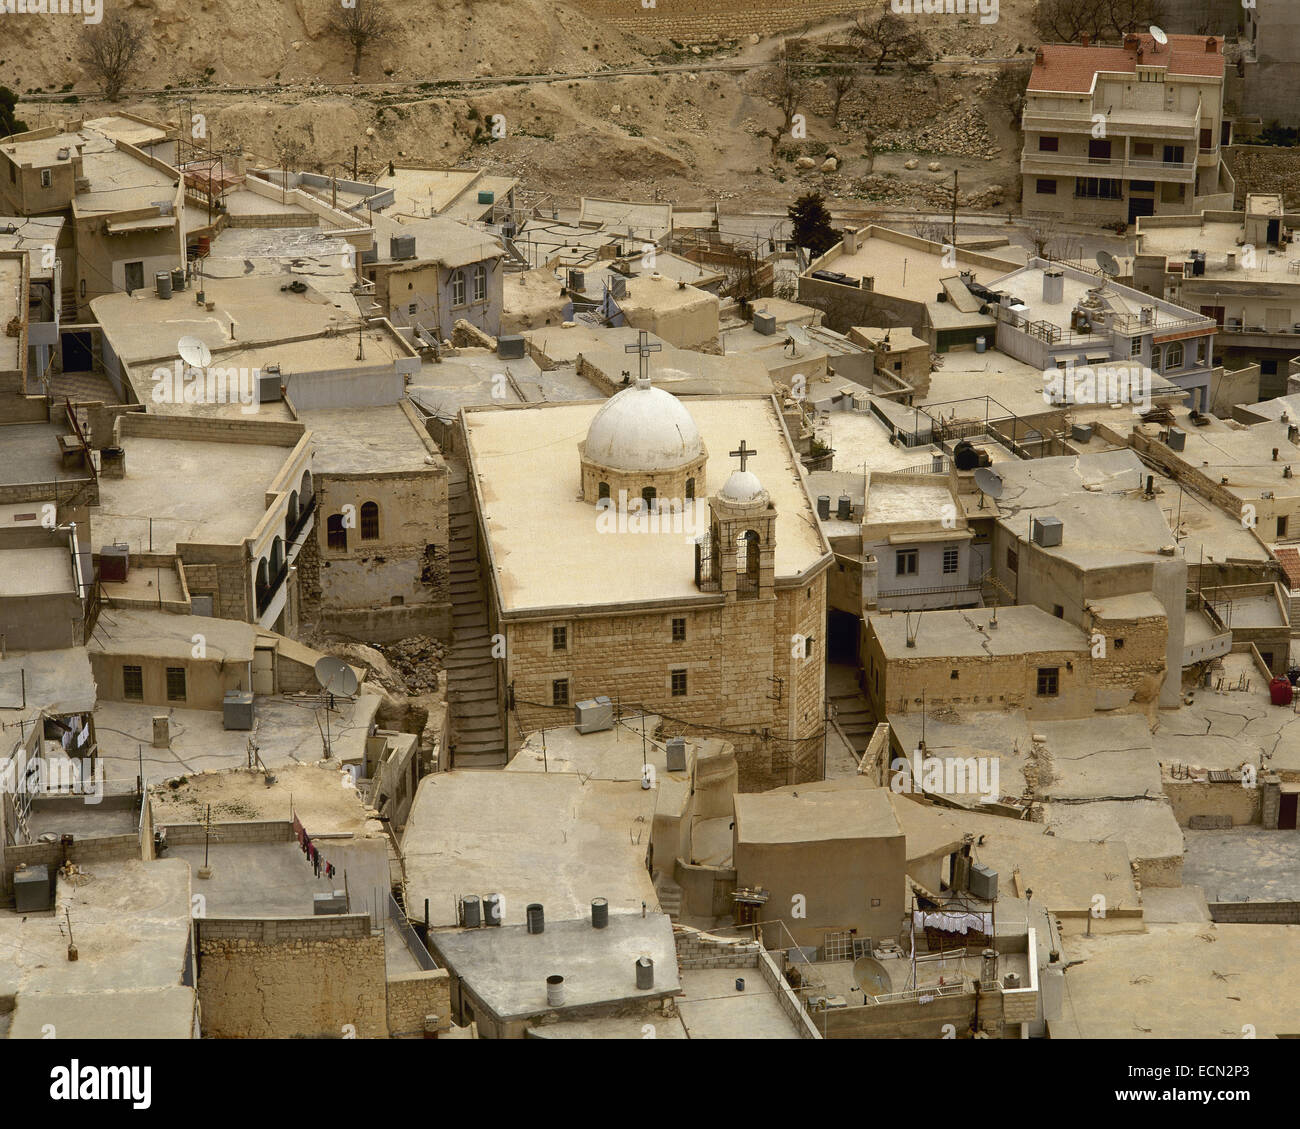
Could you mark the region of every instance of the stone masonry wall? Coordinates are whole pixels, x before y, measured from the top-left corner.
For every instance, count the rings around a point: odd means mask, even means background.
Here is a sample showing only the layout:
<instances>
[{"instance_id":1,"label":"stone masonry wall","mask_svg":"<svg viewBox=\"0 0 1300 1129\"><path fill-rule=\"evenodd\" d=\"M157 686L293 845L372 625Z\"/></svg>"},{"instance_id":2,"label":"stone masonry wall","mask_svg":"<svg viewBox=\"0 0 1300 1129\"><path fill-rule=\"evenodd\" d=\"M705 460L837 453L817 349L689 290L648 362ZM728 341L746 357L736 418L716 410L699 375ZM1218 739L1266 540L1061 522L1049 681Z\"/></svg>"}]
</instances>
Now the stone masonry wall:
<instances>
[{"instance_id":1,"label":"stone masonry wall","mask_svg":"<svg viewBox=\"0 0 1300 1129\"><path fill-rule=\"evenodd\" d=\"M426 1016L438 1016L438 1031L446 1031L451 1026L450 978L446 968L390 976L387 983L387 1019L389 1036L395 1037L424 1034Z\"/></svg>"},{"instance_id":2,"label":"stone masonry wall","mask_svg":"<svg viewBox=\"0 0 1300 1129\"><path fill-rule=\"evenodd\" d=\"M387 1036L386 971L383 933L371 933L369 915L344 915L323 917L264 919L198 919L199 989L205 1035L218 1038L344 1038L381 1038Z\"/></svg>"}]
</instances>

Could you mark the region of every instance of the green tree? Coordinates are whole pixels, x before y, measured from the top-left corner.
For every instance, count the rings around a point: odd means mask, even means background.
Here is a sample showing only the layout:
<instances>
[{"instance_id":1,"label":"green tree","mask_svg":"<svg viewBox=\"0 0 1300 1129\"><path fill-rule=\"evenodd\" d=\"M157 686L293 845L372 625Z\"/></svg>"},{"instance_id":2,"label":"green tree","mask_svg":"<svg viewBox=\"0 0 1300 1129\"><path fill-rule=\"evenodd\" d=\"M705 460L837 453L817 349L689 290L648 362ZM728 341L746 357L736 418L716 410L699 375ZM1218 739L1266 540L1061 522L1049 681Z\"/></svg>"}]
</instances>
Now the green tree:
<instances>
[{"instance_id":1,"label":"green tree","mask_svg":"<svg viewBox=\"0 0 1300 1129\"><path fill-rule=\"evenodd\" d=\"M28 128L25 122L16 118L15 111L18 97L13 91L6 87L0 85L0 137L25 132Z\"/></svg>"},{"instance_id":2,"label":"green tree","mask_svg":"<svg viewBox=\"0 0 1300 1129\"><path fill-rule=\"evenodd\" d=\"M822 193L810 192L799 197L788 209L788 215L792 225L794 241L800 246L808 248L814 258L821 255L841 241L841 235L833 228L830 214L826 207Z\"/></svg>"}]
</instances>

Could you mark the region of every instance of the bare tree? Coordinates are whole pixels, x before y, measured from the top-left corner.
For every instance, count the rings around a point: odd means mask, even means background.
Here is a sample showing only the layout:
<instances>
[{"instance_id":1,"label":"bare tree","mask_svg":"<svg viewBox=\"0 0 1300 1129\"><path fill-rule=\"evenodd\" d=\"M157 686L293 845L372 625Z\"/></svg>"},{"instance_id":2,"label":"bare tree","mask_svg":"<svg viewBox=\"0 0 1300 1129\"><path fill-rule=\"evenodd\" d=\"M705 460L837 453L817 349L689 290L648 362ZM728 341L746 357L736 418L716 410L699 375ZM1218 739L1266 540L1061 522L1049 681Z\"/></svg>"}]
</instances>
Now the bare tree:
<instances>
[{"instance_id":1,"label":"bare tree","mask_svg":"<svg viewBox=\"0 0 1300 1129\"><path fill-rule=\"evenodd\" d=\"M919 238L936 243L947 243L951 231L948 226L932 220L917 220L910 225L912 230Z\"/></svg>"},{"instance_id":2,"label":"bare tree","mask_svg":"<svg viewBox=\"0 0 1300 1129\"><path fill-rule=\"evenodd\" d=\"M783 132L789 131L795 114L806 93L803 68L790 63L782 57L773 69L772 82L773 99L783 112Z\"/></svg>"},{"instance_id":3,"label":"bare tree","mask_svg":"<svg viewBox=\"0 0 1300 1129\"><path fill-rule=\"evenodd\" d=\"M1166 17L1162 0L1103 0L1101 5L1106 22L1116 35L1121 37L1136 30L1146 30L1150 25L1159 23Z\"/></svg>"},{"instance_id":4,"label":"bare tree","mask_svg":"<svg viewBox=\"0 0 1300 1129\"><path fill-rule=\"evenodd\" d=\"M133 76L146 33L144 25L131 19L120 11L114 11L104 17L100 23L83 25L81 40L85 70L102 84L106 100L117 101L126 82Z\"/></svg>"},{"instance_id":5,"label":"bare tree","mask_svg":"<svg viewBox=\"0 0 1300 1129\"><path fill-rule=\"evenodd\" d=\"M1024 107L1026 91L1033 63L1022 62L1001 64L990 91L990 99L996 105L1007 110L1012 126L1019 126Z\"/></svg>"},{"instance_id":6,"label":"bare tree","mask_svg":"<svg viewBox=\"0 0 1300 1129\"><path fill-rule=\"evenodd\" d=\"M907 61L922 53L927 48L924 39L912 30L912 25L894 12L887 10L872 18L866 13L861 13L848 33L849 41L857 46L864 57L874 60L874 73L880 73L884 66L891 58L900 61Z\"/></svg>"},{"instance_id":7,"label":"bare tree","mask_svg":"<svg viewBox=\"0 0 1300 1129\"><path fill-rule=\"evenodd\" d=\"M1068 43L1076 41L1084 33L1099 38L1107 16L1105 0L1039 0L1033 17L1034 27L1045 40Z\"/></svg>"},{"instance_id":8,"label":"bare tree","mask_svg":"<svg viewBox=\"0 0 1300 1129\"><path fill-rule=\"evenodd\" d=\"M1041 258L1052 258L1055 251L1057 240L1060 233L1060 225L1058 220L1054 218L1045 218L1034 221L1027 227L1026 232L1032 243L1035 255Z\"/></svg>"},{"instance_id":9,"label":"bare tree","mask_svg":"<svg viewBox=\"0 0 1300 1129\"><path fill-rule=\"evenodd\" d=\"M376 0L355 0L355 7L343 7L330 23L330 28L353 47L353 58L352 75L359 75L363 51L369 47L390 40L396 29L396 25L387 12Z\"/></svg>"}]
</instances>

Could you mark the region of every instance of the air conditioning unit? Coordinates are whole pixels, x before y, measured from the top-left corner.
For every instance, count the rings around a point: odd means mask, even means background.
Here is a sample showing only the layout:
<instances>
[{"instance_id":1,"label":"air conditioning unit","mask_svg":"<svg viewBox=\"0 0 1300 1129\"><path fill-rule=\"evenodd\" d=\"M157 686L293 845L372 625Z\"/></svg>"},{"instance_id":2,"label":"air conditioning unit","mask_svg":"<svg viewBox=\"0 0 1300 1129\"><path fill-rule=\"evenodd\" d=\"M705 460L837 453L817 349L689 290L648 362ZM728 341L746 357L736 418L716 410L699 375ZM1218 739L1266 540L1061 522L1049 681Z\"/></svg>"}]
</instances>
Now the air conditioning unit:
<instances>
[{"instance_id":1,"label":"air conditioning unit","mask_svg":"<svg viewBox=\"0 0 1300 1129\"><path fill-rule=\"evenodd\" d=\"M667 762L666 767L668 772L686 772L686 748L685 737L673 737L667 742L666 751Z\"/></svg>"},{"instance_id":2,"label":"air conditioning unit","mask_svg":"<svg viewBox=\"0 0 1300 1129\"><path fill-rule=\"evenodd\" d=\"M317 893L313 895L313 915L339 915L347 913L347 896L344 890L336 890L331 893Z\"/></svg>"},{"instance_id":3,"label":"air conditioning unit","mask_svg":"<svg viewBox=\"0 0 1300 1129\"><path fill-rule=\"evenodd\" d=\"M19 864L14 873L13 880L16 914L49 911L53 909L53 892L48 865L27 865Z\"/></svg>"},{"instance_id":4,"label":"air conditioning unit","mask_svg":"<svg viewBox=\"0 0 1300 1129\"><path fill-rule=\"evenodd\" d=\"M1186 434L1183 430L1172 426L1168 431L1166 439L1166 443L1173 451L1181 451L1185 450Z\"/></svg>"},{"instance_id":5,"label":"air conditioning unit","mask_svg":"<svg viewBox=\"0 0 1300 1129\"><path fill-rule=\"evenodd\" d=\"M756 332L760 334L770 336L776 334L777 322L776 316L763 312L755 312L753 319L753 327Z\"/></svg>"},{"instance_id":6,"label":"air conditioning unit","mask_svg":"<svg viewBox=\"0 0 1300 1129\"><path fill-rule=\"evenodd\" d=\"M1034 520L1031 536L1032 541L1041 547L1054 547L1062 545L1063 529L1063 523L1055 517L1046 517Z\"/></svg>"},{"instance_id":7,"label":"air conditioning unit","mask_svg":"<svg viewBox=\"0 0 1300 1129\"><path fill-rule=\"evenodd\" d=\"M260 403L266 403L277 402L281 400L281 375L277 367L276 371L270 371L270 365L267 369L263 369L259 377L258 395Z\"/></svg>"},{"instance_id":8,"label":"air conditioning unit","mask_svg":"<svg viewBox=\"0 0 1300 1129\"><path fill-rule=\"evenodd\" d=\"M416 237L411 235L390 236L390 260L409 260L416 258Z\"/></svg>"},{"instance_id":9,"label":"air conditioning unit","mask_svg":"<svg viewBox=\"0 0 1300 1129\"><path fill-rule=\"evenodd\" d=\"M581 291L585 290L585 272L574 269L567 270L567 288L572 291Z\"/></svg>"},{"instance_id":10,"label":"air conditioning unit","mask_svg":"<svg viewBox=\"0 0 1300 1129\"><path fill-rule=\"evenodd\" d=\"M597 697L576 703L574 707L575 727L579 733L586 734L610 730L614 727L614 715L613 704L610 698L606 696Z\"/></svg>"},{"instance_id":11,"label":"air conditioning unit","mask_svg":"<svg viewBox=\"0 0 1300 1129\"><path fill-rule=\"evenodd\" d=\"M235 690L226 691L223 700L223 727L227 730L252 730L254 726L254 696L252 692Z\"/></svg>"},{"instance_id":12,"label":"air conditioning unit","mask_svg":"<svg viewBox=\"0 0 1300 1129\"><path fill-rule=\"evenodd\" d=\"M968 887L970 892L973 896L985 901L995 901L997 897L998 879L998 872L981 863L972 863L969 872Z\"/></svg>"},{"instance_id":13,"label":"air conditioning unit","mask_svg":"<svg viewBox=\"0 0 1300 1129\"><path fill-rule=\"evenodd\" d=\"M127 578L129 570L129 545L125 543L115 543L110 545L102 546L100 552L100 580L118 582L124 582Z\"/></svg>"},{"instance_id":14,"label":"air conditioning unit","mask_svg":"<svg viewBox=\"0 0 1300 1129\"><path fill-rule=\"evenodd\" d=\"M524 357L526 351L524 338L520 335L504 335L498 338L497 349L498 356L505 359L520 359Z\"/></svg>"},{"instance_id":15,"label":"air conditioning unit","mask_svg":"<svg viewBox=\"0 0 1300 1129\"><path fill-rule=\"evenodd\" d=\"M1093 434L1093 428L1091 424L1073 424L1071 431L1072 439L1077 442L1084 443L1090 442Z\"/></svg>"}]
</instances>

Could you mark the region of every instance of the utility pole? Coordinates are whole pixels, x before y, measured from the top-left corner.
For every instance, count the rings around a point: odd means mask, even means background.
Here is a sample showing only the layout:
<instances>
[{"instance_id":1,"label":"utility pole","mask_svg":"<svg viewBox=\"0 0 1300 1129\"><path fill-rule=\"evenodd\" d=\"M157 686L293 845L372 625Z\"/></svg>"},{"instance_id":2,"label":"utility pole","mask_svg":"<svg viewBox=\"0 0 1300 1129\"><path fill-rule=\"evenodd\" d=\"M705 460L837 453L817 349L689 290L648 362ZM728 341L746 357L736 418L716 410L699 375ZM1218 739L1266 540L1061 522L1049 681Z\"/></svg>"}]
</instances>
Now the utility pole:
<instances>
[{"instance_id":1,"label":"utility pole","mask_svg":"<svg viewBox=\"0 0 1300 1129\"><path fill-rule=\"evenodd\" d=\"M952 210L952 224L951 243L955 251L957 244L957 213L958 191L958 172L955 168L953 175Z\"/></svg>"}]
</instances>

